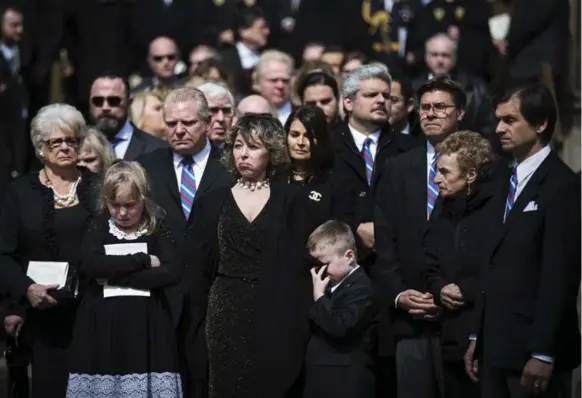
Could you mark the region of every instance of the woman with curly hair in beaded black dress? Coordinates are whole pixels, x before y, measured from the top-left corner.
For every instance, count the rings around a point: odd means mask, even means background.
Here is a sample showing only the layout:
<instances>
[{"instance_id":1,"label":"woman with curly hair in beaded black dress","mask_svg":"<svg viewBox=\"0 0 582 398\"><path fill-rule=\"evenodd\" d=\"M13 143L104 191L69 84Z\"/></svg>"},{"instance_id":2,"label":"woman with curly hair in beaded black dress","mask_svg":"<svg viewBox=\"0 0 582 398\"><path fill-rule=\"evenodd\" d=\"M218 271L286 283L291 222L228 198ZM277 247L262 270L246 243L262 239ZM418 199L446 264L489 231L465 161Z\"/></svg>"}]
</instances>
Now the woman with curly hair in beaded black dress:
<instances>
[{"instance_id":1,"label":"woman with curly hair in beaded black dress","mask_svg":"<svg viewBox=\"0 0 582 398\"><path fill-rule=\"evenodd\" d=\"M118 161L106 173L100 196L100 213L90 222L83 241L81 265L89 280L85 297L79 308L71 351L71 364L67 397L182 397L182 386L179 372L174 330L164 289L180 282L182 268L172 236L160 218L160 211L154 202L144 169L136 162Z\"/></svg>"}]
</instances>

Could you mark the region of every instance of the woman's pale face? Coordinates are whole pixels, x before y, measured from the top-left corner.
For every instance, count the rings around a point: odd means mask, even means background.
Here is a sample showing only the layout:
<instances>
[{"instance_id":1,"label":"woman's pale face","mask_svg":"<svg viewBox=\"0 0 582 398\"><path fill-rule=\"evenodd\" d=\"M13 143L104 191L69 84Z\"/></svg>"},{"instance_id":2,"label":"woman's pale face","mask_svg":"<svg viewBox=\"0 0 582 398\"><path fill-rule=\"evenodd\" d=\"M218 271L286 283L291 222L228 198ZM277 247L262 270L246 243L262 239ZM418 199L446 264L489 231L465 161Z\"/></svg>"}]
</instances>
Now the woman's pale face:
<instances>
[{"instance_id":1,"label":"woman's pale face","mask_svg":"<svg viewBox=\"0 0 582 398\"><path fill-rule=\"evenodd\" d=\"M148 96L146 99L144 108L142 116L142 129L147 132L152 133L158 134L162 134L164 130L164 122L162 114L162 102L157 97L153 96Z\"/></svg>"},{"instance_id":2,"label":"woman's pale face","mask_svg":"<svg viewBox=\"0 0 582 398\"><path fill-rule=\"evenodd\" d=\"M269 153L263 142L258 139L247 143L240 134L238 134L233 145L233 156L237 170L244 179L252 181L259 181L264 179L266 175L266 171L269 163Z\"/></svg>"},{"instance_id":3,"label":"woman's pale face","mask_svg":"<svg viewBox=\"0 0 582 398\"><path fill-rule=\"evenodd\" d=\"M103 169L102 159L98 156L97 151L93 148L86 144L81 147L78 159L78 165L85 167L91 171L95 173L100 173Z\"/></svg>"},{"instance_id":4,"label":"woman's pale face","mask_svg":"<svg viewBox=\"0 0 582 398\"><path fill-rule=\"evenodd\" d=\"M61 130L59 131L55 131L43 139L40 150L45 165L49 167L65 168L77 166L80 143L78 138L73 131L67 130Z\"/></svg>"},{"instance_id":5,"label":"woman's pale face","mask_svg":"<svg viewBox=\"0 0 582 398\"><path fill-rule=\"evenodd\" d=\"M460 169L456 153L440 155L437 161L437 173L435 177L435 182L439 187L439 195L446 197L455 197L465 192L469 184L473 182L476 178L476 174L473 170L467 173L463 173Z\"/></svg>"},{"instance_id":6,"label":"woman's pale face","mask_svg":"<svg viewBox=\"0 0 582 398\"><path fill-rule=\"evenodd\" d=\"M107 203L107 207L110 215L118 226L125 228L129 228L138 227L141 222L143 214L144 206L143 200L136 200L130 186L124 185L118 188L116 196L114 200Z\"/></svg>"},{"instance_id":7,"label":"woman's pale face","mask_svg":"<svg viewBox=\"0 0 582 398\"><path fill-rule=\"evenodd\" d=\"M307 131L304 125L298 120L296 119L291 123L287 137L287 142L290 158L296 161L308 160L311 158L310 143Z\"/></svg>"}]
</instances>

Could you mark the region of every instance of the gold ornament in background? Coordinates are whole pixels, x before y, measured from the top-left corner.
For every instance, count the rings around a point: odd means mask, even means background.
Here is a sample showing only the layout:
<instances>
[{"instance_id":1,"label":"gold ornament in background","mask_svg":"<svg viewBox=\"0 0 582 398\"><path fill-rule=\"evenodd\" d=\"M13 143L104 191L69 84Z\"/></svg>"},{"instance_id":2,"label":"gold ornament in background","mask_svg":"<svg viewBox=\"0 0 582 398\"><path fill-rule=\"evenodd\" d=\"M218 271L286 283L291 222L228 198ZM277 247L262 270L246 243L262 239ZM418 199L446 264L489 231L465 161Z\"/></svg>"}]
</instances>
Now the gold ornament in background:
<instances>
[{"instance_id":1,"label":"gold ornament in background","mask_svg":"<svg viewBox=\"0 0 582 398\"><path fill-rule=\"evenodd\" d=\"M373 50L376 52L390 52L391 48L389 36L389 28L390 16L388 12L384 10L377 11L372 14L371 0L363 0L361 10L363 20L369 25L369 34L372 36L379 33L381 42L372 43Z\"/></svg>"},{"instance_id":2,"label":"gold ornament in background","mask_svg":"<svg viewBox=\"0 0 582 398\"><path fill-rule=\"evenodd\" d=\"M437 21L441 21L444 18L445 14L445 10L442 8L436 8L433 12L434 16Z\"/></svg>"},{"instance_id":3,"label":"gold ornament in background","mask_svg":"<svg viewBox=\"0 0 582 398\"><path fill-rule=\"evenodd\" d=\"M218 7L220 7L224 5L225 1L226 0L213 0L214 5Z\"/></svg>"},{"instance_id":4,"label":"gold ornament in background","mask_svg":"<svg viewBox=\"0 0 582 398\"><path fill-rule=\"evenodd\" d=\"M465 14L465 10L463 7L459 6L455 8L455 15L458 20L464 19L463 18Z\"/></svg>"},{"instance_id":5,"label":"gold ornament in background","mask_svg":"<svg viewBox=\"0 0 582 398\"><path fill-rule=\"evenodd\" d=\"M244 0L244 4L248 7L252 7L255 6L256 2L255 0Z\"/></svg>"}]
</instances>

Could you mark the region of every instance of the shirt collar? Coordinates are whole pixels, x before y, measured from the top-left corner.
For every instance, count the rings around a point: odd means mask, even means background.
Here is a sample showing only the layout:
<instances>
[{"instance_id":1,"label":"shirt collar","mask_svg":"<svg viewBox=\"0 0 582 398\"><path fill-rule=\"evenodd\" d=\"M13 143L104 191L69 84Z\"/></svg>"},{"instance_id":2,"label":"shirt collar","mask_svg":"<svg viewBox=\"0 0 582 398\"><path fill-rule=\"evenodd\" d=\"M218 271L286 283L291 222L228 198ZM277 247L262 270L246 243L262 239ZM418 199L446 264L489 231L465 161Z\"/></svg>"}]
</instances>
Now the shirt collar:
<instances>
[{"instance_id":1,"label":"shirt collar","mask_svg":"<svg viewBox=\"0 0 582 398\"><path fill-rule=\"evenodd\" d=\"M254 55L258 55L258 51L253 50L251 49L243 43L239 41L239 42L236 43L236 47L238 51L241 56Z\"/></svg>"},{"instance_id":2,"label":"shirt collar","mask_svg":"<svg viewBox=\"0 0 582 398\"><path fill-rule=\"evenodd\" d=\"M364 134L358 131L349 124L348 123L348 127L352 135L355 144L358 150L361 152L363 148L364 142L369 137L375 145L378 145L380 134L380 130L374 132L367 136Z\"/></svg>"},{"instance_id":3,"label":"shirt collar","mask_svg":"<svg viewBox=\"0 0 582 398\"><path fill-rule=\"evenodd\" d=\"M192 157L195 164L199 166L203 170L205 167L209 157L211 150L211 143L207 138L205 147L202 150ZM184 157L173 151L173 163L176 170L180 165Z\"/></svg>"},{"instance_id":4,"label":"shirt collar","mask_svg":"<svg viewBox=\"0 0 582 398\"><path fill-rule=\"evenodd\" d=\"M536 153L518 164L514 162L514 166L517 164L517 179L518 183L526 178L535 172L551 152L551 149L549 145L547 145Z\"/></svg>"},{"instance_id":5,"label":"shirt collar","mask_svg":"<svg viewBox=\"0 0 582 398\"><path fill-rule=\"evenodd\" d=\"M130 140L132 136L133 131L133 127L129 121L127 119L125 123L119 132L115 135L115 141L123 141Z\"/></svg>"},{"instance_id":6,"label":"shirt collar","mask_svg":"<svg viewBox=\"0 0 582 398\"><path fill-rule=\"evenodd\" d=\"M337 284L333 285L330 289L332 293L346 280L349 276L359 268L359 265L355 264L357 265L347 273Z\"/></svg>"}]
</instances>

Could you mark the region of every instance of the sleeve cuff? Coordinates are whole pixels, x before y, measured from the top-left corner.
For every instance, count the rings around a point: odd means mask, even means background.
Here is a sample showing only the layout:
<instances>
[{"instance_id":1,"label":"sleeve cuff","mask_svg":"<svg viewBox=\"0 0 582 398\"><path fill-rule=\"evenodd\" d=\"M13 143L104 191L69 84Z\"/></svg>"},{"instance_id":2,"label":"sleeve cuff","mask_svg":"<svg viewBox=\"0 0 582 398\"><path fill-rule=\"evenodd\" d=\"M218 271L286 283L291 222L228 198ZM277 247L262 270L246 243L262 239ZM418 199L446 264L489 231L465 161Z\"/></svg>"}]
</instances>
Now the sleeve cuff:
<instances>
[{"instance_id":1,"label":"sleeve cuff","mask_svg":"<svg viewBox=\"0 0 582 398\"><path fill-rule=\"evenodd\" d=\"M477 335L472 334L469 336L469 340L472 341L476 341L477 339Z\"/></svg>"},{"instance_id":2,"label":"sleeve cuff","mask_svg":"<svg viewBox=\"0 0 582 398\"><path fill-rule=\"evenodd\" d=\"M541 361L549 364L553 364L554 360L553 357L548 356L544 355L536 354L532 354L532 357Z\"/></svg>"},{"instance_id":3,"label":"sleeve cuff","mask_svg":"<svg viewBox=\"0 0 582 398\"><path fill-rule=\"evenodd\" d=\"M394 301L394 307L397 308L398 308L398 301L399 297L405 292L400 292L402 293L399 293L396 297Z\"/></svg>"}]
</instances>

